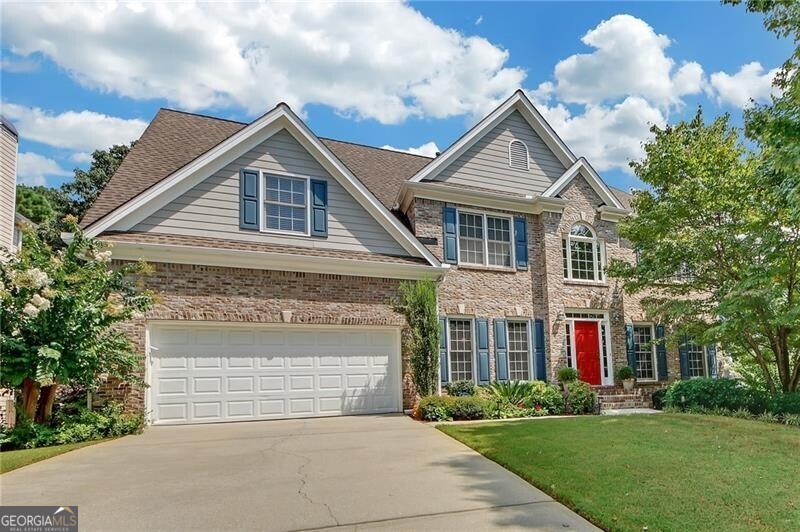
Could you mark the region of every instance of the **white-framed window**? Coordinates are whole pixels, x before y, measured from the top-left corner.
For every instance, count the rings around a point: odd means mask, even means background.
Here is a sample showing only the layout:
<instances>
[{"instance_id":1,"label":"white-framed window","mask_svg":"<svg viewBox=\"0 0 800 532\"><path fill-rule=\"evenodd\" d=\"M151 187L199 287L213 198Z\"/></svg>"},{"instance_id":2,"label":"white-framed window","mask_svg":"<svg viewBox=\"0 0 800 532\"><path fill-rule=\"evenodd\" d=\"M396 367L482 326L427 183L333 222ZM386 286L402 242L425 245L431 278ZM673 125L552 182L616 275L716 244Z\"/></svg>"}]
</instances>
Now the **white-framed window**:
<instances>
[{"instance_id":1,"label":"white-framed window","mask_svg":"<svg viewBox=\"0 0 800 532\"><path fill-rule=\"evenodd\" d=\"M648 381L653 381L657 380L657 363L653 330L652 324L634 324L633 329L633 339L634 351L636 362L636 376L637 380Z\"/></svg>"},{"instance_id":2,"label":"white-framed window","mask_svg":"<svg viewBox=\"0 0 800 532\"><path fill-rule=\"evenodd\" d=\"M591 227L583 223L576 223L570 230L569 234L562 240L562 254L564 278L569 280L603 282L604 280L605 254L604 243L598 239Z\"/></svg>"},{"instance_id":3,"label":"white-framed window","mask_svg":"<svg viewBox=\"0 0 800 532\"><path fill-rule=\"evenodd\" d=\"M449 372L451 381L466 380L474 380L473 345L473 331L471 319L463 319L453 318L448 320L448 333L449 337L448 348Z\"/></svg>"},{"instance_id":4,"label":"white-framed window","mask_svg":"<svg viewBox=\"0 0 800 532\"><path fill-rule=\"evenodd\" d=\"M707 376L706 363L706 357L705 346L697 344L692 340L689 340L685 347L687 355L687 373L690 378L703 377Z\"/></svg>"},{"instance_id":5,"label":"white-framed window","mask_svg":"<svg viewBox=\"0 0 800 532\"><path fill-rule=\"evenodd\" d=\"M514 263L512 240L512 220L510 216L458 210L458 250L459 264L472 265L484 265L510 268Z\"/></svg>"},{"instance_id":6,"label":"white-framed window","mask_svg":"<svg viewBox=\"0 0 800 532\"><path fill-rule=\"evenodd\" d=\"M530 170L529 159L529 153L527 145L521 140L514 139L510 141L508 146L509 158L509 167L520 170Z\"/></svg>"},{"instance_id":7,"label":"white-framed window","mask_svg":"<svg viewBox=\"0 0 800 532\"><path fill-rule=\"evenodd\" d=\"M508 359L509 379L513 381L522 380L531 380L530 342L529 325L527 321L515 321L511 320L507 322L508 348Z\"/></svg>"},{"instance_id":8,"label":"white-framed window","mask_svg":"<svg viewBox=\"0 0 800 532\"><path fill-rule=\"evenodd\" d=\"M263 207L264 211L262 230L269 232L292 233L303 235L309 235L309 178L267 173L262 173Z\"/></svg>"}]
</instances>

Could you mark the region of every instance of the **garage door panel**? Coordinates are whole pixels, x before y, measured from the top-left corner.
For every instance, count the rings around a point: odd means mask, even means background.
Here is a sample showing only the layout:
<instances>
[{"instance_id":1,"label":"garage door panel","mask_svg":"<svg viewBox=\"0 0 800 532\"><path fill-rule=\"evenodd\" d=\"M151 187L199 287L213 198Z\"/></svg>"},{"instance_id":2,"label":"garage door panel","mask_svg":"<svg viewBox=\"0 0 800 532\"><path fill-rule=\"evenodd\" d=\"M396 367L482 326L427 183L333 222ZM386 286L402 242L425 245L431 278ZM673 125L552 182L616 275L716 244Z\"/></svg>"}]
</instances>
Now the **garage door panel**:
<instances>
[{"instance_id":1,"label":"garage door panel","mask_svg":"<svg viewBox=\"0 0 800 532\"><path fill-rule=\"evenodd\" d=\"M213 326L155 327L151 331L152 367L150 396L154 422L162 424L192 423L388 412L400 411L400 385L399 336L394 330L372 330L342 327L338 329L311 327L291 330L283 329Z\"/></svg>"}]
</instances>

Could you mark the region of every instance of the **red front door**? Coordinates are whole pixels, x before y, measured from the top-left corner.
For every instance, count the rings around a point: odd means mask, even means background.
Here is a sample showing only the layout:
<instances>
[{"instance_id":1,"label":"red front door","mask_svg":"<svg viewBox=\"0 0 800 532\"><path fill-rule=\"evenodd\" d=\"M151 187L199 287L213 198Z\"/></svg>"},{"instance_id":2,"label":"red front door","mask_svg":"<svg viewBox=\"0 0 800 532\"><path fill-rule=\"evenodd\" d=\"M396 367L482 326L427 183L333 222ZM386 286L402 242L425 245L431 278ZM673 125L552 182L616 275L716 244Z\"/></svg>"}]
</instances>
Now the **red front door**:
<instances>
[{"instance_id":1,"label":"red front door","mask_svg":"<svg viewBox=\"0 0 800 532\"><path fill-rule=\"evenodd\" d=\"M580 379L592 385L601 385L601 378L598 334L598 323L591 321L578 321L574 322L577 366L579 373Z\"/></svg>"}]
</instances>

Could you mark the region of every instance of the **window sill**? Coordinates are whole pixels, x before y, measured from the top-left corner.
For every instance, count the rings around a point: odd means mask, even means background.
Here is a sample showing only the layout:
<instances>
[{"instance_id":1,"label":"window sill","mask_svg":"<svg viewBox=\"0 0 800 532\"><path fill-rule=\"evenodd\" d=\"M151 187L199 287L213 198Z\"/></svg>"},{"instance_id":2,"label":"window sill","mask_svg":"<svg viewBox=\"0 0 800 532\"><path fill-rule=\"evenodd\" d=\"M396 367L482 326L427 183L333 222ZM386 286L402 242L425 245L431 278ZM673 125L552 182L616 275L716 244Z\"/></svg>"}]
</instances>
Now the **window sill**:
<instances>
[{"instance_id":1,"label":"window sill","mask_svg":"<svg viewBox=\"0 0 800 532\"><path fill-rule=\"evenodd\" d=\"M563 284L567 285L586 286L590 286L607 288L609 285L607 282L599 281L579 280L573 279L564 279Z\"/></svg>"},{"instance_id":2,"label":"window sill","mask_svg":"<svg viewBox=\"0 0 800 532\"><path fill-rule=\"evenodd\" d=\"M513 267L509 267L491 266L476 264L454 264L458 269L471 270L492 272L501 273L509 273L524 272L528 269L523 270L519 270Z\"/></svg>"}]
</instances>

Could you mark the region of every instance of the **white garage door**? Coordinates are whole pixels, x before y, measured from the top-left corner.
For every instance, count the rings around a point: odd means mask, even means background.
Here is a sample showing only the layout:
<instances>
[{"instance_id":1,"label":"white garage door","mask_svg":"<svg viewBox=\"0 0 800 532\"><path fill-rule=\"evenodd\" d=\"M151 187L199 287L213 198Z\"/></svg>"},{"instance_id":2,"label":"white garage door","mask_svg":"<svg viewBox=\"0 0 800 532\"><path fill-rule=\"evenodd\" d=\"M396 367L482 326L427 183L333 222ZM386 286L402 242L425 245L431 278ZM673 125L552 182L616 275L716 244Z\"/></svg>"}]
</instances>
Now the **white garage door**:
<instances>
[{"instance_id":1,"label":"white garage door","mask_svg":"<svg viewBox=\"0 0 800 532\"><path fill-rule=\"evenodd\" d=\"M150 329L150 408L154 424L171 424L217 422L395 412L401 409L400 382L399 332L393 329L337 327L245 327L218 325L156 325Z\"/></svg>"}]
</instances>

